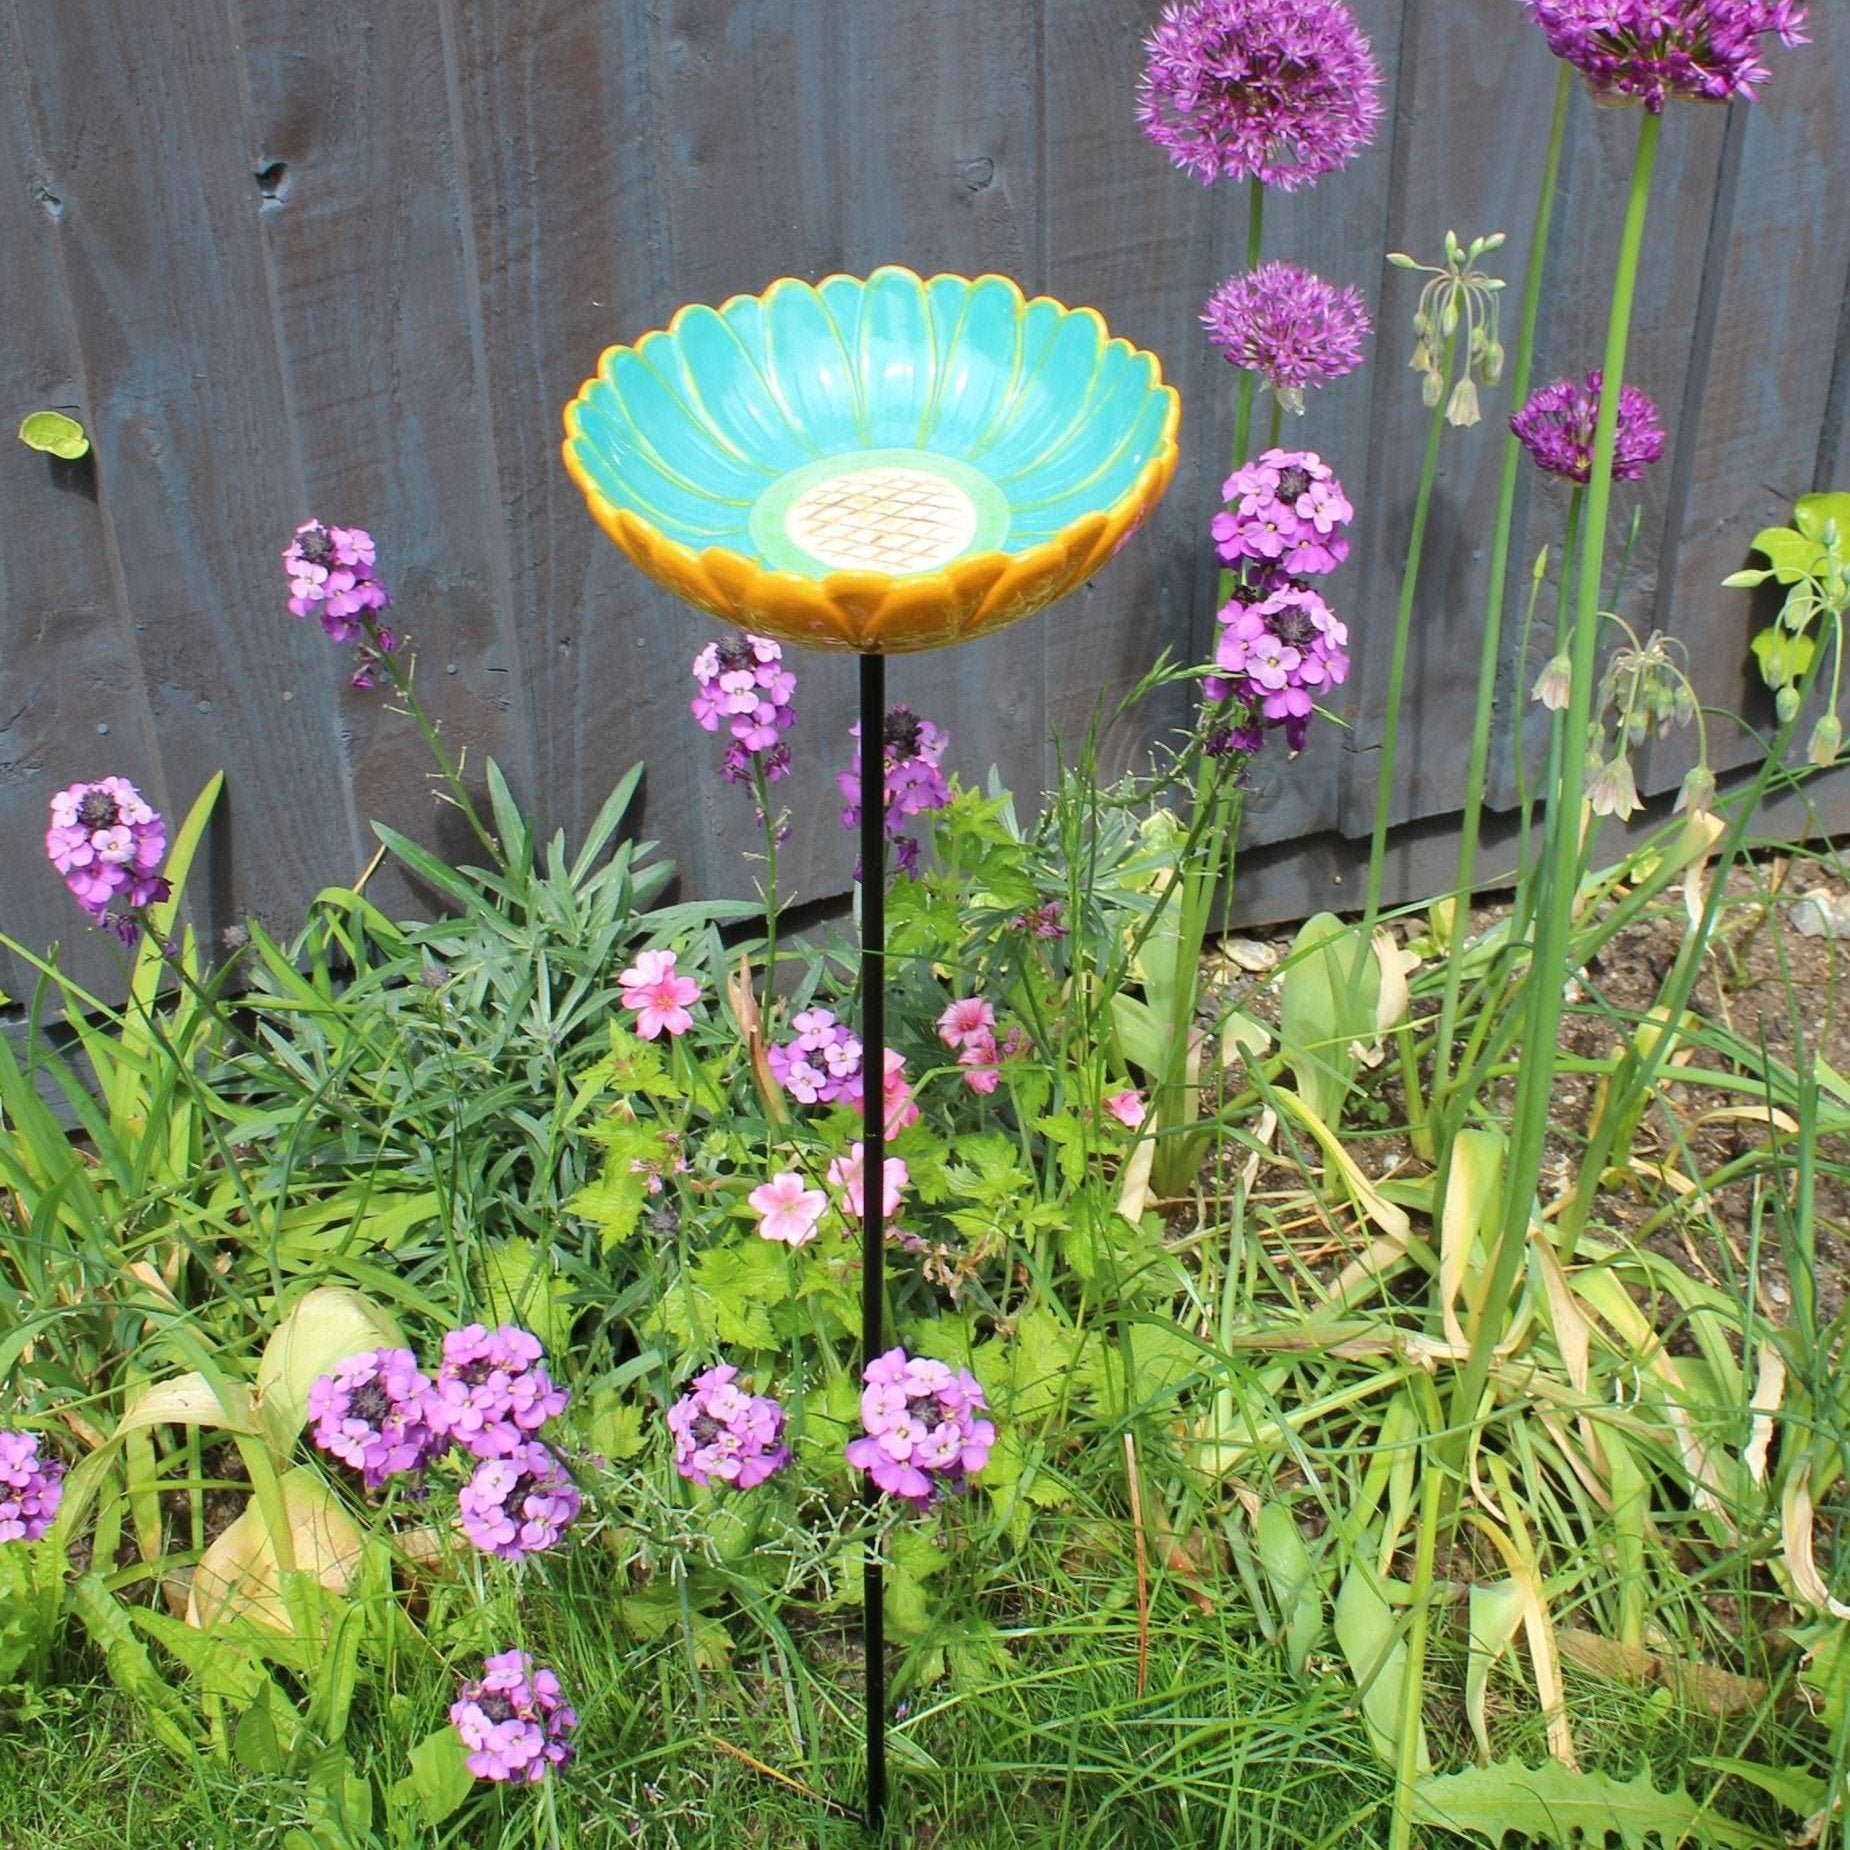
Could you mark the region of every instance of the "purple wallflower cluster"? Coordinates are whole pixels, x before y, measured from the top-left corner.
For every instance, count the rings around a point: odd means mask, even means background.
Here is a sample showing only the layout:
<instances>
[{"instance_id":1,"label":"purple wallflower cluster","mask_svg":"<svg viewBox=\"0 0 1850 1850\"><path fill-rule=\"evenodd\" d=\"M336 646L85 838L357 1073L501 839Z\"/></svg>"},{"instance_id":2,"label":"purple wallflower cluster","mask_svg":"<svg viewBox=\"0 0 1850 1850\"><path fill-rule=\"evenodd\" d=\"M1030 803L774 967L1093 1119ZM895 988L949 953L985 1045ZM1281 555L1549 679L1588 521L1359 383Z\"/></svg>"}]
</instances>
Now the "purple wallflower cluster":
<instances>
[{"instance_id":1,"label":"purple wallflower cluster","mask_svg":"<svg viewBox=\"0 0 1850 1850\"><path fill-rule=\"evenodd\" d=\"M359 1471L367 1488L377 1488L395 1475L419 1472L453 1447L479 1461L458 1499L463 1530L478 1548L510 1560L552 1546L580 1509L581 1497L557 1457L534 1436L546 1421L563 1412L570 1396L550 1380L539 1339L514 1325L473 1325L445 1334L439 1368L427 1378L408 1349L382 1349L349 1357L311 1386L308 1403L313 1443Z\"/></svg>"},{"instance_id":2,"label":"purple wallflower cluster","mask_svg":"<svg viewBox=\"0 0 1850 1850\"><path fill-rule=\"evenodd\" d=\"M863 1046L851 1029L827 1009L818 1007L798 1012L791 1020L794 1038L767 1048L767 1059L774 1081L786 1092L804 1104L859 1103L862 1095Z\"/></svg>"},{"instance_id":3,"label":"purple wallflower cluster","mask_svg":"<svg viewBox=\"0 0 1850 1850\"><path fill-rule=\"evenodd\" d=\"M1759 58L1763 39L1773 33L1788 47L1804 44L1805 0L1521 0L1554 53L1579 69L1596 97L1637 100L1657 114L1673 99L1725 102L1738 97L1750 99L1770 74Z\"/></svg>"},{"instance_id":4,"label":"purple wallflower cluster","mask_svg":"<svg viewBox=\"0 0 1850 1850\"><path fill-rule=\"evenodd\" d=\"M1372 327L1359 290L1333 285L1293 264L1272 261L1223 283L1209 299L1201 318L1211 340L1233 364L1259 375L1287 410L1303 412L1305 387L1319 387L1354 370L1362 363L1362 345Z\"/></svg>"},{"instance_id":5,"label":"purple wallflower cluster","mask_svg":"<svg viewBox=\"0 0 1850 1850\"><path fill-rule=\"evenodd\" d=\"M35 1542L41 1538L56 1517L62 1499L64 1467L60 1460L41 1453L38 1434L0 1430L0 1544L12 1541Z\"/></svg>"},{"instance_id":6,"label":"purple wallflower cluster","mask_svg":"<svg viewBox=\"0 0 1850 1850\"><path fill-rule=\"evenodd\" d=\"M1238 702L1239 716L1211 728L1205 746L1211 754L1250 753L1261 745L1264 726L1282 726L1289 750L1301 750L1317 697L1349 675L1348 630L1306 576L1327 573L1342 563L1350 547L1344 531L1354 512L1336 477L1315 453L1271 449L1235 473L1223 489L1232 506L1214 519L1212 531L1221 557L1240 571L1231 599L1216 615L1220 626L1214 672L1203 681L1207 700Z\"/></svg>"},{"instance_id":7,"label":"purple wallflower cluster","mask_svg":"<svg viewBox=\"0 0 1850 1850\"><path fill-rule=\"evenodd\" d=\"M573 1751L567 1737L578 1721L574 1710L564 1702L556 1674L547 1668L536 1668L528 1654L514 1649L485 1658L483 1676L463 1686L449 1716L468 1751L465 1765L479 1779L501 1782L535 1782L569 1761Z\"/></svg>"},{"instance_id":8,"label":"purple wallflower cluster","mask_svg":"<svg viewBox=\"0 0 1850 1850\"><path fill-rule=\"evenodd\" d=\"M1371 140L1382 114L1380 77L1366 38L1340 0L1183 0L1169 5L1145 45L1147 58L1137 107L1144 130L1174 164L1208 182L1249 178L1291 192L1348 163Z\"/></svg>"},{"instance_id":9,"label":"purple wallflower cluster","mask_svg":"<svg viewBox=\"0 0 1850 1850\"><path fill-rule=\"evenodd\" d=\"M883 730L884 790L884 833L893 846L897 865L907 875L917 874L922 844L903 826L912 817L947 806L951 793L939 766L948 742L947 734L903 705L894 705L887 714ZM845 803L841 818L845 827L858 827L861 819L862 785L862 755L858 742L851 767L837 774L836 783ZM859 724L850 729L859 741Z\"/></svg>"},{"instance_id":10,"label":"purple wallflower cluster","mask_svg":"<svg viewBox=\"0 0 1850 1850\"><path fill-rule=\"evenodd\" d=\"M553 1547L581 1509L581 1495L554 1454L543 1443L527 1441L517 1444L509 1455L484 1459L459 1494L459 1511L464 1532L478 1549L510 1561Z\"/></svg>"},{"instance_id":11,"label":"purple wallflower cluster","mask_svg":"<svg viewBox=\"0 0 1850 1850\"><path fill-rule=\"evenodd\" d=\"M427 1420L431 1385L409 1349L389 1348L349 1356L311 1385L307 1402L314 1444L360 1472L366 1487L374 1490L394 1475L419 1471L445 1446Z\"/></svg>"},{"instance_id":12,"label":"purple wallflower cluster","mask_svg":"<svg viewBox=\"0 0 1850 1850\"><path fill-rule=\"evenodd\" d=\"M298 617L316 614L326 634L338 644L360 643L359 662L351 681L356 688L374 686L381 657L397 650L399 638L376 618L391 605L390 595L375 575L376 545L365 529L328 526L313 517L299 526L281 558L290 584L289 610Z\"/></svg>"},{"instance_id":13,"label":"purple wallflower cluster","mask_svg":"<svg viewBox=\"0 0 1850 1850\"><path fill-rule=\"evenodd\" d=\"M134 911L169 896L169 883L155 872L166 850L164 821L127 779L112 776L93 782L73 784L52 796L45 851L76 900L97 925L113 928L126 944L135 938Z\"/></svg>"},{"instance_id":14,"label":"purple wallflower cluster","mask_svg":"<svg viewBox=\"0 0 1850 1850\"><path fill-rule=\"evenodd\" d=\"M723 1363L694 1378L687 1391L667 1412L667 1422L675 1442L674 1463L679 1474L699 1486L717 1483L744 1491L760 1484L788 1464L791 1454L783 1439L786 1412L774 1398L749 1394L737 1385L737 1369Z\"/></svg>"},{"instance_id":15,"label":"purple wallflower cluster","mask_svg":"<svg viewBox=\"0 0 1850 1850\"><path fill-rule=\"evenodd\" d=\"M1589 482L1603 380L1601 369L1594 369L1583 382L1563 378L1537 390L1510 419L1511 428L1542 470L1583 485ZM1629 382L1621 386L1613 480L1636 481L1662 454L1667 437L1653 399Z\"/></svg>"},{"instance_id":16,"label":"purple wallflower cluster","mask_svg":"<svg viewBox=\"0 0 1850 1850\"><path fill-rule=\"evenodd\" d=\"M791 701L796 682L795 673L783 666L781 647L774 641L749 633L708 644L695 656L691 671L699 688L689 708L703 729L715 733L724 721L729 735L721 776L729 783L752 785L755 760L769 783L779 781L790 773L790 751L782 736L795 722Z\"/></svg>"},{"instance_id":17,"label":"purple wallflower cluster","mask_svg":"<svg viewBox=\"0 0 1850 1850\"><path fill-rule=\"evenodd\" d=\"M996 1436L993 1424L976 1416L987 1408L981 1386L967 1370L954 1372L941 1361L910 1357L898 1346L870 1362L865 1369L861 1413L865 1436L848 1443L846 1457L852 1467L868 1472L879 1489L924 1509L945 1489L961 1489L967 1476L985 1466Z\"/></svg>"}]
</instances>

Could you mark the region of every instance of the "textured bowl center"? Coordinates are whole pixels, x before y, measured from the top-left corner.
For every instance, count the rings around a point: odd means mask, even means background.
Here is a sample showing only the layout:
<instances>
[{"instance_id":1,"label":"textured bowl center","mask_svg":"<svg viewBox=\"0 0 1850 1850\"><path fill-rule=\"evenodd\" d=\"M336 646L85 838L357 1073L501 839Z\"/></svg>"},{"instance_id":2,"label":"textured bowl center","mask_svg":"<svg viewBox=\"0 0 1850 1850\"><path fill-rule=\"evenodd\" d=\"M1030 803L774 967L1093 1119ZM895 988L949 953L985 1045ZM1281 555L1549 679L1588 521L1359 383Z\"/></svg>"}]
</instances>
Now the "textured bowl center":
<instances>
[{"instance_id":1,"label":"textured bowl center","mask_svg":"<svg viewBox=\"0 0 1850 1850\"><path fill-rule=\"evenodd\" d=\"M973 550L999 547L1008 528L1008 504L1001 491L978 470L956 458L919 450L884 449L836 454L787 473L763 492L752 510L749 523L753 541L770 564L814 577L830 571L858 571L903 576L934 571Z\"/></svg>"},{"instance_id":2,"label":"textured bowl center","mask_svg":"<svg viewBox=\"0 0 1850 1850\"><path fill-rule=\"evenodd\" d=\"M795 501L785 517L786 533L796 544L829 566L904 573L934 569L959 555L968 545L977 525L976 505L957 484L919 469L892 466L859 471L817 484Z\"/></svg>"}]
</instances>

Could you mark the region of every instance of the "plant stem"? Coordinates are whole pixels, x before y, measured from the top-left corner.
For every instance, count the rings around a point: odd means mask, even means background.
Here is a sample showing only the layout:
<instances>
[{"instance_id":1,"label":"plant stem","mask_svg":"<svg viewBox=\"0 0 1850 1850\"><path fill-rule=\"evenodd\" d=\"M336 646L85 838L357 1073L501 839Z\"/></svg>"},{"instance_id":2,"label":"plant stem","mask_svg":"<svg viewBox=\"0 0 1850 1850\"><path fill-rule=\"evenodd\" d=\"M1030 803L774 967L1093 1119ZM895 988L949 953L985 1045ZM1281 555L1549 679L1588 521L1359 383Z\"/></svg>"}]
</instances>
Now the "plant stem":
<instances>
[{"instance_id":1,"label":"plant stem","mask_svg":"<svg viewBox=\"0 0 1850 1850\"><path fill-rule=\"evenodd\" d=\"M1256 380L1252 370L1241 368L1236 391L1236 409L1230 469L1237 472L1246 461ZM1259 265L1263 238L1264 184L1256 178L1249 183L1249 210L1245 268L1249 272ZM1233 568L1224 566L1219 574L1216 603L1218 608L1226 604L1232 592Z\"/></svg>"},{"instance_id":2,"label":"plant stem","mask_svg":"<svg viewBox=\"0 0 1850 1850\"><path fill-rule=\"evenodd\" d=\"M1447 394L1442 391L1430 414L1428 435L1402 578L1388 681L1367 882L1362 937L1366 943L1378 918L1391 793L1398 741L1400 709L1414 602L1444 423ZM1455 334L1447 339L1441 371L1449 388L1457 343Z\"/></svg>"},{"instance_id":3,"label":"plant stem","mask_svg":"<svg viewBox=\"0 0 1850 1850\"><path fill-rule=\"evenodd\" d=\"M1531 1215L1545 1148L1558 1060L1584 787L1584 744L1590 729L1601 586L1620 398L1650 188L1661 132L1661 116L1642 114L1613 288L1582 545L1572 651L1572 682L1557 786L1549 793L1544 851L1548 872L1538 908L1537 939L1530 969L1531 995L1526 1046L1517 1076L1512 1145L1496 1250L1477 1328L1454 1390L1446 1449L1453 1462L1469 1439L1513 1286L1526 1256Z\"/></svg>"},{"instance_id":4,"label":"plant stem","mask_svg":"<svg viewBox=\"0 0 1850 1850\"><path fill-rule=\"evenodd\" d=\"M402 641L397 649L387 650L382 646L377 624L369 616L362 619L366 633L402 701L436 761L442 779L449 789L451 798L496 866L502 865L500 846L481 818L462 779L460 769L441 739L440 731L418 697L413 686L412 671L401 663L400 657L408 651Z\"/></svg>"},{"instance_id":5,"label":"plant stem","mask_svg":"<svg viewBox=\"0 0 1850 1850\"><path fill-rule=\"evenodd\" d=\"M1458 919L1468 917L1473 893L1497 682L1515 499L1523 448L1513 432L1506 440L1492 540L1471 750L1468 764L1454 894ZM1522 406L1528 395L1551 222L1574 79L1573 67L1561 62L1550 135L1527 262L1520 322L1512 357L1511 403ZM1439 1018L1432 1092L1436 1100L1448 1087L1464 960L1455 956L1448 961ZM1524 696L1519 685L1515 695L1518 704ZM1518 664L1519 681L1525 666Z\"/></svg>"}]
</instances>

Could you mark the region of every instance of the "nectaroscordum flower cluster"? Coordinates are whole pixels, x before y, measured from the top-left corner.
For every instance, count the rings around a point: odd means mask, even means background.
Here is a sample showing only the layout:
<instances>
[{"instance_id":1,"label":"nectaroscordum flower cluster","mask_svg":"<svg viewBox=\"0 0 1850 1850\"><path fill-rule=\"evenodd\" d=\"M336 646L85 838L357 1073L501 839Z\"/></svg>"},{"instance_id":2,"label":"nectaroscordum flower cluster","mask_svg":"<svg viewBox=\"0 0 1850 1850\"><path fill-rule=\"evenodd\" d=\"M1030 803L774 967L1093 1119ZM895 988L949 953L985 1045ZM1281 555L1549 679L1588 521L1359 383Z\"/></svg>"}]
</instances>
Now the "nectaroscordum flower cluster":
<instances>
[{"instance_id":1,"label":"nectaroscordum flower cluster","mask_svg":"<svg viewBox=\"0 0 1850 1850\"><path fill-rule=\"evenodd\" d=\"M375 1489L397 1476L420 1473L454 1447L478 1462L458 1497L461 1527L475 1547L512 1560L553 1546L580 1509L580 1495L557 1457L536 1436L542 1426L565 1410L569 1396L550 1380L538 1339L518 1326L473 1324L446 1334L436 1373L426 1377L409 1349L387 1348L349 1356L311 1385L307 1404L314 1444L359 1472L366 1487Z\"/></svg>"},{"instance_id":2,"label":"nectaroscordum flower cluster","mask_svg":"<svg viewBox=\"0 0 1850 1850\"><path fill-rule=\"evenodd\" d=\"M1521 0L1554 52L1581 71L1594 95L1606 100L1635 100L1655 114L1675 99L1722 102L1752 96L1770 74L1759 58L1764 39L1774 34L1788 47L1804 43L1805 0Z\"/></svg>"},{"instance_id":3,"label":"nectaroscordum flower cluster","mask_svg":"<svg viewBox=\"0 0 1850 1850\"><path fill-rule=\"evenodd\" d=\"M96 925L113 929L126 944L135 942L137 910L168 897L169 883L156 872L167 847L163 820L127 779L115 776L71 785L52 796L45 844L47 855L76 900Z\"/></svg>"},{"instance_id":4,"label":"nectaroscordum flower cluster","mask_svg":"<svg viewBox=\"0 0 1850 1850\"><path fill-rule=\"evenodd\" d=\"M1211 726L1207 750L1250 752L1258 747L1260 726L1281 727L1291 750L1301 749L1317 697L1348 677L1347 629L1306 577L1333 571L1348 556L1349 544L1344 532L1354 512L1336 477L1314 452L1292 452L1274 448L1236 472L1223 487L1231 507L1215 518L1212 530L1221 558L1240 571L1229 602L1217 613L1220 630L1213 673L1202 684L1209 701L1234 703L1240 711L1230 722Z\"/></svg>"},{"instance_id":5,"label":"nectaroscordum flower cluster","mask_svg":"<svg viewBox=\"0 0 1850 1850\"><path fill-rule=\"evenodd\" d=\"M62 1499L64 1467L60 1460L41 1452L38 1434L0 1429L0 1544L13 1541L35 1542L43 1536L56 1517Z\"/></svg>"}]
</instances>

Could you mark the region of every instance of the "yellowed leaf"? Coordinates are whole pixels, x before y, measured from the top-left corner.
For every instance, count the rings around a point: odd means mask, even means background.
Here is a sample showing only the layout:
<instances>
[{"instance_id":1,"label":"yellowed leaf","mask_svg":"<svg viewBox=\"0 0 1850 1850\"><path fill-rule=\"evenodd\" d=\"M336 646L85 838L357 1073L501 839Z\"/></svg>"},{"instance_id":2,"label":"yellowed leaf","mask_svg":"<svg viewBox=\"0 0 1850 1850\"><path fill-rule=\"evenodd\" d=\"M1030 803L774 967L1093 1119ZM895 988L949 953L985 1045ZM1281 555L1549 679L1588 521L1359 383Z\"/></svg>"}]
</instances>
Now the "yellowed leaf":
<instances>
[{"instance_id":1,"label":"yellowed leaf","mask_svg":"<svg viewBox=\"0 0 1850 1850\"><path fill-rule=\"evenodd\" d=\"M187 1623L202 1630L223 1619L241 1619L288 1635L296 1630L280 1588L282 1571L273 1537L254 1499L208 1549L195 1568L187 1606ZM365 1538L325 1480L308 1467L298 1467L281 1477L279 1488L296 1570L312 1575L325 1588L340 1595L350 1590L360 1564Z\"/></svg>"}]
</instances>

